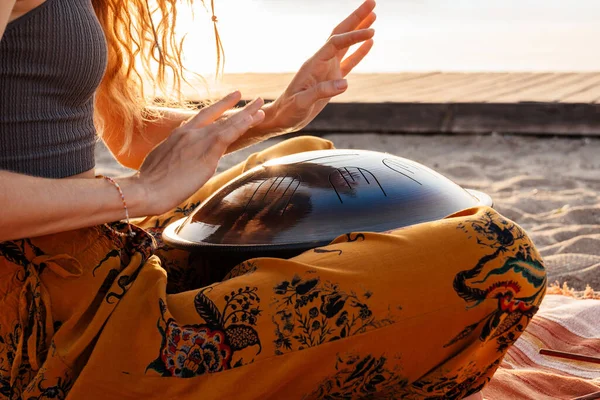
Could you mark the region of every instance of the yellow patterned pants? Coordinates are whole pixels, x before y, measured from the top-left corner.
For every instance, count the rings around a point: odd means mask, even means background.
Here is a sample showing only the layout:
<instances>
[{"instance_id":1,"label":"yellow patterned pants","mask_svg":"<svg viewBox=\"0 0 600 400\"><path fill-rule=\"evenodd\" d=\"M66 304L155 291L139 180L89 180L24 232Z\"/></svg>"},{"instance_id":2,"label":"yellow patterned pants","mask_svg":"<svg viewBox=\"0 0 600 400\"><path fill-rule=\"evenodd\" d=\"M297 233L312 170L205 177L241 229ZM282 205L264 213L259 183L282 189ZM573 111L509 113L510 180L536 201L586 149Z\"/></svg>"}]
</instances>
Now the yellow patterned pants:
<instances>
[{"instance_id":1,"label":"yellow patterned pants","mask_svg":"<svg viewBox=\"0 0 600 400\"><path fill-rule=\"evenodd\" d=\"M192 273L186 264L188 253L167 248L157 239L167 222L183 217L199 202L240 173L270 159L296 152L332 148L327 140L303 137L289 140L249 157L247 161L217 176L180 207L164 215L137 221L136 238L123 238L100 226L35 238L0 243L0 397L14 399L357 399L458 399L482 389L490 379L506 351L526 327L545 294L546 278L543 262L524 230L488 207L468 209L441 220L384 233L354 232L338 237L330 245L309 251L291 259L257 258L236 266L226 279L206 287L185 287Z\"/></svg>"}]
</instances>

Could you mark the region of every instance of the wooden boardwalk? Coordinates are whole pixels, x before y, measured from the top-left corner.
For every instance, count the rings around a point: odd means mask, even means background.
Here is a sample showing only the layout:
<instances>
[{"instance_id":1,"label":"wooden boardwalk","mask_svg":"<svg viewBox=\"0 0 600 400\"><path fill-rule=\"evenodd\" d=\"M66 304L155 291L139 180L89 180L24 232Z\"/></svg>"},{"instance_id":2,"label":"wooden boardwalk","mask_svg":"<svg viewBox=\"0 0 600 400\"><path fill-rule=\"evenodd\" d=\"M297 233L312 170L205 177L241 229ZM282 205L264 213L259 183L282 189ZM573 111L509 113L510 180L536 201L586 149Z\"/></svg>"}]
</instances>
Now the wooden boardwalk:
<instances>
[{"instance_id":1,"label":"wooden boardwalk","mask_svg":"<svg viewBox=\"0 0 600 400\"><path fill-rule=\"evenodd\" d=\"M370 74L353 74L348 77L350 85L348 91L333 101L351 103L357 102L376 103L388 102L409 103L470 103L474 102L493 103L546 102L583 103L600 103L600 72L596 73L451 73L432 72L426 73ZM232 74L226 75L214 94L220 95L236 88L242 91L246 99L261 96L267 99L272 99L282 92L292 78L293 74Z\"/></svg>"},{"instance_id":2,"label":"wooden boardwalk","mask_svg":"<svg viewBox=\"0 0 600 400\"><path fill-rule=\"evenodd\" d=\"M583 135L600 136L600 73L451 73L431 72L426 73L368 74L354 74L349 76L350 87L346 93L337 97L306 130L310 131L416 133L438 132L449 133L488 133L492 132L549 135ZM287 74L231 74L224 77L222 83L212 91L211 97L218 97L235 89L241 90L245 100L260 96L269 100L276 98L285 88L293 75Z\"/></svg>"}]
</instances>

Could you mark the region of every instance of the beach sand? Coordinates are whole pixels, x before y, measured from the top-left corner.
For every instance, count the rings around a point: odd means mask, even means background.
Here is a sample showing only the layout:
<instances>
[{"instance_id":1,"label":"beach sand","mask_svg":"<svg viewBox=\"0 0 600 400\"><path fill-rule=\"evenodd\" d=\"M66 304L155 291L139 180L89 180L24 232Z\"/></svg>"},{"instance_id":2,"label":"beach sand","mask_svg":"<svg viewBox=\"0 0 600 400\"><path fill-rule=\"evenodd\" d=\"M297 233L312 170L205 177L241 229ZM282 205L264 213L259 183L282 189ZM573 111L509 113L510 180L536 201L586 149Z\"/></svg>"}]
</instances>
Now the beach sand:
<instances>
[{"instance_id":1,"label":"beach sand","mask_svg":"<svg viewBox=\"0 0 600 400\"><path fill-rule=\"evenodd\" d=\"M322 136L334 142L337 148L352 148L384 151L414 160L432 168L452 179L461 186L480 190L492 196L497 210L523 227L531 236L546 262L550 282L565 283L578 290L584 290L587 283L598 291L600 286L600 138L545 138L502 135L475 136L342 134ZM97 149L97 163L98 173L117 175L128 172L116 164L100 143ZM220 161L219 172L243 160L251 153L282 140L278 138L226 156Z\"/></svg>"}]
</instances>

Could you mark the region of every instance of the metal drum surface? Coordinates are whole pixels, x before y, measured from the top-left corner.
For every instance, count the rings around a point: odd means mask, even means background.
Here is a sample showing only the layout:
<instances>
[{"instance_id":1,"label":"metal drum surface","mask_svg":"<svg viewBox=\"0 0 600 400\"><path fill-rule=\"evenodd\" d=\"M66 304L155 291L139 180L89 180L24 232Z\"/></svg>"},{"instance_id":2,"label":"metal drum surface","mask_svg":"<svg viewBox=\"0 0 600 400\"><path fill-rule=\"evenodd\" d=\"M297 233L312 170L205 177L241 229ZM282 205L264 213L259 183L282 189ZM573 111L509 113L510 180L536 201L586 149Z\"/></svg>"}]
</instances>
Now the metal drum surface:
<instances>
[{"instance_id":1,"label":"metal drum surface","mask_svg":"<svg viewBox=\"0 0 600 400\"><path fill-rule=\"evenodd\" d=\"M324 245L340 235L350 232L368 231L381 232L429 221L438 220L458 211L480 205L492 205L491 198L483 193L465 190L447 178L431 169L413 161L385 153L361 150L323 150L296 154L272 160L245 173L227 184L194 210L191 215L168 226L163 233L163 239L168 245L207 255L241 253L239 259L258 256L293 255L307 249Z\"/></svg>"}]
</instances>

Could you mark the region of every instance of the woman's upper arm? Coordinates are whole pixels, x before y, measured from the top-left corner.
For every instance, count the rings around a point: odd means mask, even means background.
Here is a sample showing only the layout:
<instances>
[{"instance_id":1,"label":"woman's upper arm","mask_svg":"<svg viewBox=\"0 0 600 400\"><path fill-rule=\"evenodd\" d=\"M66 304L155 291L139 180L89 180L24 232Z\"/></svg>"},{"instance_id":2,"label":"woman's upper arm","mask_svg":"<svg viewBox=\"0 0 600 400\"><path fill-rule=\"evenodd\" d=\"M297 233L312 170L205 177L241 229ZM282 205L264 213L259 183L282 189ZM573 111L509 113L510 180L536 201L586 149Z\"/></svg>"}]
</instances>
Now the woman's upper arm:
<instances>
[{"instance_id":1,"label":"woman's upper arm","mask_svg":"<svg viewBox=\"0 0 600 400\"><path fill-rule=\"evenodd\" d=\"M0 40L1 40L13 9L16 2L16 0L4 0L0 2Z\"/></svg>"}]
</instances>

